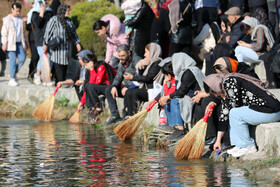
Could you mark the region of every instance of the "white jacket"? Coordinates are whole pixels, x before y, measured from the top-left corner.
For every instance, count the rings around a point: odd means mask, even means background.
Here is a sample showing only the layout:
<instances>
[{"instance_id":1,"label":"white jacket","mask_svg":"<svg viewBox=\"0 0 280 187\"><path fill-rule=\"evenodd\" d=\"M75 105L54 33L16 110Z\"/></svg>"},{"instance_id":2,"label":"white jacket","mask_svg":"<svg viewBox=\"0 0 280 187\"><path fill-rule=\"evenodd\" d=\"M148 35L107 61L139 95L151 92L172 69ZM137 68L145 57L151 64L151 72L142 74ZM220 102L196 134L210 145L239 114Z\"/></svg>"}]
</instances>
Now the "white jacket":
<instances>
[{"instance_id":1,"label":"white jacket","mask_svg":"<svg viewBox=\"0 0 280 187\"><path fill-rule=\"evenodd\" d=\"M14 25L14 23L12 19L12 15L10 13L9 15L3 18L3 23L1 31L1 42L3 45L7 45L7 51L16 51L16 29ZM21 42L23 46L23 48L26 48L26 43L23 26L23 22L21 19L20 29L21 27Z\"/></svg>"}]
</instances>

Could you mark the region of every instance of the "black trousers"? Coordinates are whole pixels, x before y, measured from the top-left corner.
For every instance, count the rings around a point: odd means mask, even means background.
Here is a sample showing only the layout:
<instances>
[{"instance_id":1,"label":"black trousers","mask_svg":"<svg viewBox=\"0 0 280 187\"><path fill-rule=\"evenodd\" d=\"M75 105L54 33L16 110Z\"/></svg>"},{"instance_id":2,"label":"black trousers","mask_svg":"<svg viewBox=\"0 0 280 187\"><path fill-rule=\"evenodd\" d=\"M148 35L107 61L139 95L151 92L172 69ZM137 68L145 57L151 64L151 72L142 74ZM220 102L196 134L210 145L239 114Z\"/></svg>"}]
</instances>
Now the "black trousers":
<instances>
[{"instance_id":1,"label":"black trousers","mask_svg":"<svg viewBox=\"0 0 280 187\"><path fill-rule=\"evenodd\" d=\"M55 70L56 83L62 81L64 81L66 78L67 67L69 66L65 65L62 65L55 63L53 63Z\"/></svg>"},{"instance_id":2,"label":"black trousers","mask_svg":"<svg viewBox=\"0 0 280 187\"><path fill-rule=\"evenodd\" d=\"M133 116L136 112L137 114L137 102L147 102L148 100L148 93L146 89L140 88L142 89L136 88L132 89L128 89L124 97L124 104L127 108L127 115L129 116Z\"/></svg>"},{"instance_id":3,"label":"black trousers","mask_svg":"<svg viewBox=\"0 0 280 187\"><path fill-rule=\"evenodd\" d=\"M100 85L89 83L88 82L85 86L86 98L86 105L88 108L97 107L102 108L102 105L100 100L99 99L99 95L101 95L101 94L105 95L105 91L107 87L109 87L110 86L106 84Z\"/></svg>"},{"instance_id":4,"label":"black trousers","mask_svg":"<svg viewBox=\"0 0 280 187\"><path fill-rule=\"evenodd\" d=\"M216 137L217 135L217 129L219 112L217 112L221 110L217 109L220 107L218 106L216 106L213 110L212 114L211 115L208 119L207 123L207 127L206 138ZM193 118L193 124L194 124L200 120L201 119L202 119L205 113L205 110L208 104L212 101L214 101L215 100L211 97L207 97L202 99L201 99L200 103L194 105Z\"/></svg>"},{"instance_id":5,"label":"black trousers","mask_svg":"<svg viewBox=\"0 0 280 187\"><path fill-rule=\"evenodd\" d=\"M35 47L35 42L30 40L29 41L29 46L31 53L31 60L29 66L29 74L28 74L31 79L33 79L37 69L36 66L37 68L37 64L40 58L38 54L36 46Z\"/></svg>"},{"instance_id":6,"label":"black trousers","mask_svg":"<svg viewBox=\"0 0 280 187\"><path fill-rule=\"evenodd\" d=\"M120 118L120 114L119 114L117 105L116 101L117 100L113 98L111 92L112 86L108 86L105 91L105 96L108 102L109 107L112 117ZM121 90L125 87L127 86L120 85L122 86L118 86L117 89L118 93L118 97L124 97L121 92ZM126 107L125 105L124 107Z\"/></svg>"}]
</instances>

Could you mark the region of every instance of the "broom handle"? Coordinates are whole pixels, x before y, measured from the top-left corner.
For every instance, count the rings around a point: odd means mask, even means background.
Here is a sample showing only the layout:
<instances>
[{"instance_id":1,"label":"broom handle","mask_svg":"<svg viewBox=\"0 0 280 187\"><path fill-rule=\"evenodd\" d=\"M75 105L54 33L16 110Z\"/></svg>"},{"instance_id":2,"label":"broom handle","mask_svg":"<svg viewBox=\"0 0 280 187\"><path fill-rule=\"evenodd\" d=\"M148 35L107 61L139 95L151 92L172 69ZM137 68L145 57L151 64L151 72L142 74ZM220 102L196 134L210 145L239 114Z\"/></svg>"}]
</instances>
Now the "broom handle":
<instances>
[{"instance_id":1,"label":"broom handle","mask_svg":"<svg viewBox=\"0 0 280 187\"><path fill-rule=\"evenodd\" d=\"M78 112L79 114L80 110L79 108L77 112Z\"/></svg>"},{"instance_id":2,"label":"broom handle","mask_svg":"<svg viewBox=\"0 0 280 187\"><path fill-rule=\"evenodd\" d=\"M47 56L47 52L44 52L44 55Z\"/></svg>"},{"instance_id":3,"label":"broom handle","mask_svg":"<svg viewBox=\"0 0 280 187\"><path fill-rule=\"evenodd\" d=\"M210 113L211 111L210 110L214 110L212 109L216 106L210 105L209 108L209 111L208 109L205 115L204 114L203 121L206 122L207 122L209 115L210 117Z\"/></svg>"},{"instance_id":4,"label":"broom handle","mask_svg":"<svg viewBox=\"0 0 280 187\"><path fill-rule=\"evenodd\" d=\"M157 102L158 101L154 100L149 104L150 105L146 107L147 112L149 112Z\"/></svg>"},{"instance_id":5,"label":"broom handle","mask_svg":"<svg viewBox=\"0 0 280 187\"><path fill-rule=\"evenodd\" d=\"M56 92L57 92L59 88L58 85L52 95L55 96Z\"/></svg>"}]
</instances>

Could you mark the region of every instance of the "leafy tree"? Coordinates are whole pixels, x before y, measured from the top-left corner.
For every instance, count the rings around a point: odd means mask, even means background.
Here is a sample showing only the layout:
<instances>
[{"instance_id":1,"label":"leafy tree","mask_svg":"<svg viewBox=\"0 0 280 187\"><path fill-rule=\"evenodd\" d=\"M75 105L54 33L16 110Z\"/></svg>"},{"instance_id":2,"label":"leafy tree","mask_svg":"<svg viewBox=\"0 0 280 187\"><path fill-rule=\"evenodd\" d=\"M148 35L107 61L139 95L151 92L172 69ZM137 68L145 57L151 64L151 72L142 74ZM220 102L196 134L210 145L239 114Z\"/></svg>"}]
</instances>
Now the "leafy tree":
<instances>
[{"instance_id":1,"label":"leafy tree","mask_svg":"<svg viewBox=\"0 0 280 187\"><path fill-rule=\"evenodd\" d=\"M105 46L105 42L103 37L99 37L92 29L94 22L100 19L105 15L108 14L112 14L116 16L122 20L124 19L124 15L121 9L116 9L115 4L108 1L100 0L94 0L91 2L85 1L80 3L76 3L72 10L71 9L71 14L70 16L77 28L77 33L81 41L81 43L84 49L88 49L94 51L98 57L99 58L105 58L106 47Z\"/></svg>"}]
</instances>

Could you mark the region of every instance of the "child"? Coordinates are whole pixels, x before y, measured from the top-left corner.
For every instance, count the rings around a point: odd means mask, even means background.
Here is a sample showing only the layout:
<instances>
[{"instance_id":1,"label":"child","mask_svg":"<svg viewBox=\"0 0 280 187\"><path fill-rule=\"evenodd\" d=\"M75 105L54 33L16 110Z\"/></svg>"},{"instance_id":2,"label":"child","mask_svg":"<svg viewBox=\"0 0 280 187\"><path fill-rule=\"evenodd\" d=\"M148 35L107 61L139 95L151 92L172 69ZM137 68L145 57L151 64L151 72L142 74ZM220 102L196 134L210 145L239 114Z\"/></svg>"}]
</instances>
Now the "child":
<instances>
[{"instance_id":1,"label":"child","mask_svg":"<svg viewBox=\"0 0 280 187\"><path fill-rule=\"evenodd\" d=\"M13 87L18 86L18 84L16 80L16 74L24 63L26 58L26 56L24 50L27 46L27 44L25 38L23 27L23 21L21 17L19 17L19 16L21 9L21 4L17 3L13 3L12 5L11 14L3 18L3 24L2 28L1 33L2 50L7 52L9 59L9 69L10 79L8 85ZM16 58L18 58L18 65L16 62Z\"/></svg>"},{"instance_id":2,"label":"child","mask_svg":"<svg viewBox=\"0 0 280 187\"><path fill-rule=\"evenodd\" d=\"M124 1L121 6L121 8L124 12L125 16L125 21L126 21L134 17L137 11L141 8L142 4L142 0L124 0ZM127 39L129 36L132 30L132 28L127 26L126 27L126 31L125 38Z\"/></svg>"}]
</instances>

